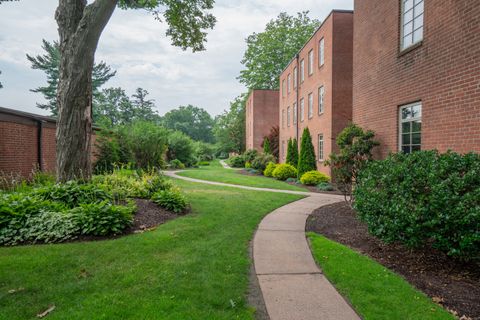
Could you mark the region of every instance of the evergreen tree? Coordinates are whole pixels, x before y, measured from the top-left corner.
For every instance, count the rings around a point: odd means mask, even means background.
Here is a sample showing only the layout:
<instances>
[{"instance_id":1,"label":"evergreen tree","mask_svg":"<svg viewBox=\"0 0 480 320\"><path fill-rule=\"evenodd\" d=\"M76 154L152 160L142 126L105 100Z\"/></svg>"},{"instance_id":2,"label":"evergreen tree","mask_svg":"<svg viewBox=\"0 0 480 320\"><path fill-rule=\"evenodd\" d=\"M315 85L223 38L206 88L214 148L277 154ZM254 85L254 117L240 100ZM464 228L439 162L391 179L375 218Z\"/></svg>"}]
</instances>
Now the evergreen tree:
<instances>
[{"instance_id":1,"label":"evergreen tree","mask_svg":"<svg viewBox=\"0 0 480 320\"><path fill-rule=\"evenodd\" d=\"M265 136L263 146L263 150L265 154L271 154L270 141L267 136L266 138Z\"/></svg>"},{"instance_id":2,"label":"evergreen tree","mask_svg":"<svg viewBox=\"0 0 480 320\"><path fill-rule=\"evenodd\" d=\"M301 140L301 145L297 168L298 172L298 178L300 178L304 173L309 171L316 170L316 159L315 154L314 147L312 143L312 139L308 127L304 129Z\"/></svg>"},{"instance_id":3,"label":"evergreen tree","mask_svg":"<svg viewBox=\"0 0 480 320\"><path fill-rule=\"evenodd\" d=\"M291 165L295 167L296 168L298 164L298 149L297 142L295 138L288 140L287 150L286 163Z\"/></svg>"}]
</instances>

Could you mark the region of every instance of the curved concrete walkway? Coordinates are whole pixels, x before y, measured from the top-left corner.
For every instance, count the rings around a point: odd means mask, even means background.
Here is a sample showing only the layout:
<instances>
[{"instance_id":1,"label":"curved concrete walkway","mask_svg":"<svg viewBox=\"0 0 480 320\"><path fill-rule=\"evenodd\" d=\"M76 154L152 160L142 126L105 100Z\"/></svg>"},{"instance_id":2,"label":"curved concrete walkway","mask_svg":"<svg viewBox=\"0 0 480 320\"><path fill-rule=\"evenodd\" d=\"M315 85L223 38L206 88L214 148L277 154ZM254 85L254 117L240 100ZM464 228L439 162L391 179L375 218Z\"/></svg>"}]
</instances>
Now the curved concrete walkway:
<instances>
[{"instance_id":1,"label":"curved concrete walkway","mask_svg":"<svg viewBox=\"0 0 480 320\"><path fill-rule=\"evenodd\" d=\"M304 195L307 197L276 209L265 217L259 225L253 241L253 254L255 271L259 282L269 317L273 320L355 320L361 319L326 278L316 264L311 253L305 234L305 225L307 217L314 210L321 206L344 200L342 196L305 192L251 187L196 179L179 176L171 171L164 174L176 178L194 182L252 190Z\"/></svg>"}]
</instances>

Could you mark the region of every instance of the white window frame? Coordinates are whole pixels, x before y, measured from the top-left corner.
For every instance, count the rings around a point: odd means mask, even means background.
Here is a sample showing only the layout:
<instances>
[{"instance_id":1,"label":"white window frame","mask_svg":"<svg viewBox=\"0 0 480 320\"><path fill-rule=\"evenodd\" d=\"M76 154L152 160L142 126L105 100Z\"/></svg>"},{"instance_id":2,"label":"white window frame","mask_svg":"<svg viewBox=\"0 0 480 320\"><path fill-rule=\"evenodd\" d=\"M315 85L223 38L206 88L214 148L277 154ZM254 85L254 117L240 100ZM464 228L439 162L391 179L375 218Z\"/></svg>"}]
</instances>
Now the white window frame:
<instances>
[{"instance_id":1,"label":"white window frame","mask_svg":"<svg viewBox=\"0 0 480 320\"><path fill-rule=\"evenodd\" d=\"M313 75L314 56L314 52L312 48L308 53L308 74L309 76Z\"/></svg>"},{"instance_id":2,"label":"white window frame","mask_svg":"<svg viewBox=\"0 0 480 320\"><path fill-rule=\"evenodd\" d=\"M317 157L318 155L318 161L324 161L324 137L323 133L319 133L321 134L318 134L318 143L317 148L318 146L318 152Z\"/></svg>"},{"instance_id":3,"label":"white window frame","mask_svg":"<svg viewBox=\"0 0 480 320\"><path fill-rule=\"evenodd\" d=\"M291 74L289 73L287 77L287 93L288 95L291 91Z\"/></svg>"},{"instance_id":4,"label":"white window frame","mask_svg":"<svg viewBox=\"0 0 480 320\"><path fill-rule=\"evenodd\" d=\"M304 69L304 65L305 63L303 58L300 62L300 83L303 83L305 79Z\"/></svg>"},{"instance_id":5,"label":"white window frame","mask_svg":"<svg viewBox=\"0 0 480 320\"><path fill-rule=\"evenodd\" d=\"M308 94L308 117L310 120L313 116L313 94L312 92Z\"/></svg>"},{"instance_id":6,"label":"white window frame","mask_svg":"<svg viewBox=\"0 0 480 320\"><path fill-rule=\"evenodd\" d=\"M295 101L293 104L293 123L294 125L297 124L297 115L298 111L297 104Z\"/></svg>"},{"instance_id":7,"label":"white window frame","mask_svg":"<svg viewBox=\"0 0 480 320\"><path fill-rule=\"evenodd\" d=\"M293 88L297 88L298 82L297 84L298 80L297 67L294 67L293 72Z\"/></svg>"},{"instance_id":8,"label":"white window frame","mask_svg":"<svg viewBox=\"0 0 480 320\"><path fill-rule=\"evenodd\" d=\"M325 99L324 100L325 94L325 89L323 85L318 88L318 114L320 115L324 113L324 109Z\"/></svg>"},{"instance_id":9,"label":"white window frame","mask_svg":"<svg viewBox=\"0 0 480 320\"><path fill-rule=\"evenodd\" d=\"M283 79L282 82L282 97L285 97L285 90L286 92L285 88L286 90L285 85L285 79Z\"/></svg>"},{"instance_id":10,"label":"white window frame","mask_svg":"<svg viewBox=\"0 0 480 320\"><path fill-rule=\"evenodd\" d=\"M424 4L425 0L401 0L401 17L400 48L402 51L421 42L423 40L424 26ZM407 3L412 4L407 9L406 5ZM408 43L406 43L405 39L408 39ZM408 25L408 31L405 30ZM416 39L417 34L420 36Z\"/></svg>"},{"instance_id":11,"label":"white window frame","mask_svg":"<svg viewBox=\"0 0 480 320\"><path fill-rule=\"evenodd\" d=\"M300 121L303 122L304 120L304 98L301 98L300 101Z\"/></svg>"},{"instance_id":12,"label":"white window frame","mask_svg":"<svg viewBox=\"0 0 480 320\"><path fill-rule=\"evenodd\" d=\"M288 105L287 110L287 127L290 127L291 117L290 105L289 107Z\"/></svg>"},{"instance_id":13,"label":"white window frame","mask_svg":"<svg viewBox=\"0 0 480 320\"><path fill-rule=\"evenodd\" d=\"M323 66L325 61L325 53L324 55L325 49L325 42L323 36L319 41L319 59L318 57L319 63L319 67Z\"/></svg>"},{"instance_id":14,"label":"white window frame","mask_svg":"<svg viewBox=\"0 0 480 320\"><path fill-rule=\"evenodd\" d=\"M399 106L398 118L399 122L398 131L398 148L399 152L403 151L403 142L402 138L403 132L403 123L410 123L410 127L412 122L417 121L422 121L422 101L419 101L405 105ZM422 145L421 141L422 137L422 127L419 132L412 132L411 128L409 132L410 135L410 143L405 145L410 146L410 154L413 146L419 146L421 151ZM402 114L404 109L411 108L413 109L413 107L419 107L419 114L408 118L403 120ZM413 144L412 139L412 133L420 133L420 144Z\"/></svg>"}]
</instances>

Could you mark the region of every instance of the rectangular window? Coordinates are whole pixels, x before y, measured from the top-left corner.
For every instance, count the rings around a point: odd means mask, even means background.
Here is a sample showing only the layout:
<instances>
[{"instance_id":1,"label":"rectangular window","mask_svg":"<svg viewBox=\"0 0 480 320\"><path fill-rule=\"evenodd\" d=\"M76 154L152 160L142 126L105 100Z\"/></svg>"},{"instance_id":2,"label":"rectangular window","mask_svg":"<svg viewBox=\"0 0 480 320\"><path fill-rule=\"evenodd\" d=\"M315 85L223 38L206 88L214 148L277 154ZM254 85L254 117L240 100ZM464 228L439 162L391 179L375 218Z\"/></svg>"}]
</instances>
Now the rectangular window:
<instances>
[{"instance_id":1,"label":"rectangular window","mask_svg":"<svg viewBox=\"0 0 480 320\"><path fill-rule=\"evenodd\" d=\"M308 117L309 119L313 117L313 94L311 93L309 94L308 95Z\"/></svg>"},{"instance_id":2,"label":"rectangular window","mask_svg":"<svg viewBox=\"0 0 480 320\"><path fill-rule=\"evenodd\" d=\"M294 67L293 76L293 87L296 88L297 86L297 67Z\"/></svg>"},{"instance_id":3,"label":"rectangular window","mask_svg":"<svg viewBox=\"0 0 480 320\"><path fill-rule=\"evenodd\" d=\"M287 127L290 127L291 118L291 114L290 107L287 107Z\"/></svg>"},{"instance_id":4,"label":"rectangular window","mask_svg":"<svg viewBox=\"0 0 480 320\"><path fill-rule=\"evenodd\" d=\"M324 141L323 134L318 134L318 159L319 161L323 161L324 159Z\"/></svg>"},{"instance_id":5,"label":"rectangular window","mask_svg":"<svg viewBox=\"0 0 480 320\"><path fill-rule=\"evenodd\" d=\"M324 86L320 86L318 90L318 114L322 114L324 111L324 95L325 93Z\"/></svg>"},{"instance_id":6,"label":"rectangular window","mask_svg":"<svg viewBox=\"0 0 480 320\"><path fill-rule=\"evenodd\" d=\"M399 150L405 153L412 153L410 152L421 150L421 126L422 106L421 102L417 102L411 104L400 107L399 114Z\"/></svg>"},{"instance_id":7,"label":"rectangular window","mask_svg":"<svg viewBox=\"0 0 480 320\"><path fill-rule=\"evenodd\" d=\"M285 111L283 108L282 113L282 128L285 128Z\"/></svg>"},{"instance_id":8,"label":"rectangular window","mask_svg":"<svg viewBox=\"0 0 480 320\"><path fill-rule=\"evenodd\" d=\"M304 82L304 60L303 58L300 62L300 81L301 83Z\"/></svg>"},{"instance_id":9,"label":"rectangular window","mask_svg":"<svg viewBox=\"0 0 480 320\"><path fill-rule=\"evenodd\" d=\"M308 75L312 75L313 73L313 66L314 54L313 49L309 51L308 56Z\"/></svg>"},{"instance_id":10,"label":"rectangular window","mask_svg":"<svg viewBox=\"0 0 480 320\"><path fill-rule=\"evenodd\" d=\"M290 93L291 89L291 74L288 74L287 79L287 93Z\"/></svg>"},{"instance_id":11,"label":"rectangular window","mask_svg":"<svg viewBox=\"0 0 480 320\"><path fill-rule=\"evenodd\" d=\"M319 61L319 66L323 66L324 64L324 38L322 38L319 42L319 55L318 57Z\"/></svg>"},{"instance_id":12,"label":"rectangular window","mask_svg":"<svg viewBox=\"0 0 480 320\"><path fill-rule=\"evenodd\" d=\"M293 105L293 124L296 124L297 122L297 105L295 102Z\"/></svg>"},{"instance_id":13,"label":"rectangular window","mask_svg":"<svg viewBox=\"0 0 480 320\"><path fill-rule=\"evenodd\" d=\"M283 79L282 82L282 97L285 97L285 90L286 92L285 88L286 90L285 83L285 79Z\"/></svg>"},{"instance_id":14,"label":"rectangular window","mask_svg":"<svg viewBox=\"0 0 480 320\"><path fill-rule=\"evenodd\" d=\"M401 50L405 49L419 42L423 39L424 10L424 0L401 0Z\"/></svg>"},{"instance_id":15,"label":"rectangular window","mask_svg":"<svg viewBox=\"0 0 480 320\"><path fill-rule=\"evenodd\" d=\"M300 121L303 122L304 120L304 98L301 98L300 103Z\"/></svg>"}]
</instances>

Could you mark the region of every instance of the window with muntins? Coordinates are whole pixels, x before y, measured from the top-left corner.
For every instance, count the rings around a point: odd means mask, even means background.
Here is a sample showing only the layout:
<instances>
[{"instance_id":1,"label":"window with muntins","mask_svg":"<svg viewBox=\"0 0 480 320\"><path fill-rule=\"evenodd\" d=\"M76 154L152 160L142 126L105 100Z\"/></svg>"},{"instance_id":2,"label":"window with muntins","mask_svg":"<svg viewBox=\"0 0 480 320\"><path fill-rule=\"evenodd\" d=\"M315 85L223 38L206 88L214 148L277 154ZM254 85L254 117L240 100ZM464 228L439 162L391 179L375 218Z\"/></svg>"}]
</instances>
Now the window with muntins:
<instances>
[{"instance_id":1,"label":"window with muntins","mask_svg":"<svg viewBox=\"0 0 480 320\"><path fill-rule=\"evenodd\" d=\"M311 92L308 96L308 118L312 118L313 116L313 95Z\"/></svg>"},{"instance_id":2,"label":"window with muntins","mask_svg":"<svg viewBox=\"0 0 480 320\"><path fill-rule=\"evenodd\" d=\"M318 160L320 161L324 160L324 141L323 134L318 134Z\"/></svg>"},{"instance_id":3,"label":"window with muntins","mask_svg":"<svg viewBox=\"0 0 480 320\"><path fill-rule=\"evenodd\" d=\"M295 102L293 105L293 124L296 124L297 122L297 105Z\"/></svg>"},{"instance_id":4,"label":"window with muntins","mask_svg":"<svg viewBox=\"0 0 480 320\"><path fill-rule=\"evenodd\" d=\"M291 74L288 74L287 79L287 93L290 93L291 89Z\"/></svg>"},{"instance_id":5,"label":"window with muntins","mask_svg":"<svg viewBox=\"0 0 480 320\"><path fill-rule=\"evenodd\" d=\"M313 74L313 66L314 54L313 49L309 51L308 56L308 74L311 75Z\"/></svg>"},{"instance_id":6,"label":"window with muntins","mask_svg":"<svg viewBox=\"0 0 480 320\"><path fill-rule=\"evenodd\" d=\"M303 82L304 80L304 60L303 58L300 62L300 81Z\"/></svg>"},{"instance_id":7,"label":"window with muntins","mask_svg":"<svg viewBox=\"0 0 480 320\"><path fill-rule=\"evenodd\" d=\"M421 127L422 105L420 101L415 103L411 104L400 107L399 114L399 146L399 150L405 153L410 153L416 151L421 150Z\"/></svg>"},{"instance_id":8,"label":"window with muntins","mask_svg":"<svg viewBox=\"0 0 480 320\"><path fill-rule=\"evenodd\" d=\"M319 42L319 66L325 65L324 64L324 38L322 38Z\"/></svg>"},{"instance_id":9,"label":"window with muntins","mask_svg":"<svg viewBox=\"0 0 480 320\"><path fill-rule=\"evenodd\" d=\"M286 90L285 83L285 79L283 79L282 82L282 97L285 97L285 88Z\"/></svg>"},{"instance_id":10,"label":"window with muntins","mask_svg":"<svg viewBox=\"0 0 480 320\"><path fill-rule=\"evenodd\" d=\"M324 86L320 86L318 90L318 113L321 114L324 112L324 95L325 93Z\"/></svg>"},{"instance_id":11,"label":"window with muntins","mask_svg":"<svg viewBox=\"0 0 480 320\"><path fill-rule=\"evenodd\" d=\"M293 74L293 87L296 88L297 86L297 67L294 67Z\"/></svg>"},{"instance_id":12,"label":"window with muntins","mask_svg":"<svg viewBox=\"0 0 480 320\"><path fill-rule=\"evenodd\" d=\"M300 103L300 121L303 122L304 120L304 98L301 98Z\"/></svg>"},{"instance_id":13,"label":"window with muntins","mask_svg":"<svg viewBox=\"0 0 480 320\"><path fill-rule=\"evenodd\" d=\"M419 42L423 39L424 11L424 0L401 0L401 50L405 49Z\"/></svg>"},{"instance_id":14,"label":"window with muntins","mask_svg":"<svg viewBox=\"0 0 480 320\"><path fill-rule=\"evenodd\" d=\"M290 107L287 107L287 127L290 127L291 118L291 114Z\"/></svg>"}]
</instances>

